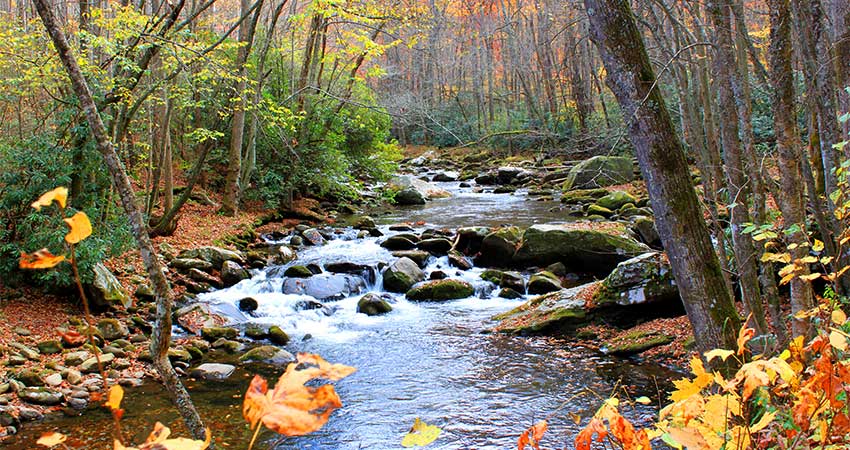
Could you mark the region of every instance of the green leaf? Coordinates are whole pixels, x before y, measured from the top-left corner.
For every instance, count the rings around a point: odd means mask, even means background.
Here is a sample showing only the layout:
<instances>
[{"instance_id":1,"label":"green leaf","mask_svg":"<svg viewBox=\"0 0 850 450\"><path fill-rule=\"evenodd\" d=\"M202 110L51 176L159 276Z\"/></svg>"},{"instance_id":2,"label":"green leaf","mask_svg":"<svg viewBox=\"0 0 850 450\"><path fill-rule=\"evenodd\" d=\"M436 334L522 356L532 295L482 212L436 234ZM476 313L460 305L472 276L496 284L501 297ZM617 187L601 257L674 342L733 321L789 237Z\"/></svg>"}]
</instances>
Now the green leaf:
<instances>
[{"instance_id":1,"label":"green leaf","mask_svg":"<svg viewBox=\"0 0 850 450\"><path fill-rule=\"evenodd\" d=\"M412 447L418 447L427 446L438 438L442 430L438 427L431 425L429 425L418 418L416 418L414 424L409 433L405 435L401 442L402 446L407 448Z\"/></svg>"}]
</instances>

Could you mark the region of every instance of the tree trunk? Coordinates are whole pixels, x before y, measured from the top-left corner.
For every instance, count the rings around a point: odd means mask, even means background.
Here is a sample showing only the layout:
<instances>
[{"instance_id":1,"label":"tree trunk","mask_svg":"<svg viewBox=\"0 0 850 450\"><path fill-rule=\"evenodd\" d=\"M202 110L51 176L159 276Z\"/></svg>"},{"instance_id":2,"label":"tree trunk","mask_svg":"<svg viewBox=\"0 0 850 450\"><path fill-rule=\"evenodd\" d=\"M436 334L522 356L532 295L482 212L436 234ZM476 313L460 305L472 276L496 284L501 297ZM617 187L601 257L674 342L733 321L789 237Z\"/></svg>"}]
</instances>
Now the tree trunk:
<instances>
[{"instance_id":1,"label":"tree trunk","mask_svg":"<svg viewBox=\"0 0 850 450\"><path fill-rule=\"evenodd\" d=\"M755 249L750 235L742 233L743 228L751 221L749 212L750 194L749 182L744 165L739 136L737 101L735 91L740 88L740 80L737 75L731 30L731 16L728 4L719 4L715 1L710 1L706 6L715 28L715 44L714 71L720 116L720 128L727 183L730 199L730 215L732 240L742 297L746 310L753 315L755 331L759 334L767 333L767 329L759 286Z\"/></svg>"},{"instance_id":2,"label":"tree trunk","mask_svg":"<svg viewBox=\"0 0 850 450\"><path fill-rule=\"evenodd\" d=\"M87 83L73 54L64 34L55 19L46 0L34 0L37 11L56 48L89 123L98 150L101 154L111 176L113 185L118 193L140 251L141 257L150 278L156 299L156 310L157 322L151 338L151 353L154 365L192 435L197 439L203 439L206 433L203 423L188 394L170 363L167 354L171 336L171 317L172 293L148 234L140 211L135 202L135 193L111 142Z\"/></svg>"},{"instance_id":3,"label":"tree trunk","mask_svg":"<svg viewBox=\"0 0 850 450\"><path fill-rule=\"evenodd\" d=\"M689 176L689 172L683 149L659 90L654 88L655 75L627 0L584 0L590 23L590 35L599 50L607 72L607 83L617 98L623 111L623 116L634 118L627 125L649 193L659 232L668 255L682 300L693 328L698 347L702 350L736 347L736 337L740 322L725 283ZM640 107L640 114L635 114Z\"/></svg>"},{"instance_id":4,"label":"tree trunk","mask_svg":"<svg viewBox=\"0 0 850 450\"><path fill-rule=\"evenodd\" d=\"M789 236L788 242L800 244L807 240L806 229L805 205L802 188L803 181L801 144L798 135L796 120L795 96L792 63L791 18L789 0L767 0L770 13L769 78L771 84L775 133L778 154L781 191L779 202L786 228L797 224L800 229ZM813 307L812 289L810 283L795 277L791 282L791 292L790 301L794 318L792 324L792 336L807 336L810 331L809 321L804 318L796 318L795 314ZM808 256L808 247L800 246L790 252L794 260Z\"/></svg>"},{"instance_id":5,"label":"tree trunk","mask_svg":"<svg viewBox=\"0 0 850 450\"><path fill-rule=\"evenodd\" d=\"M241 188L240 180L242 161L242 154L245 126L245 102L244 98L246 93L247 79L246 63L251 50L255 28L261 12L263 0L257 0L260 4L256 8L250 21L242 22L239 27L239 40L242 45L237 52L236 68L238 76L235 86L235 94L234 107L231 128L231 138L228 155L228 164L225 176L225 189L220 210L224 215L234 216L238 211ZM241 15L244 16L252 7L249 0L241 0Z\"/></svg>"}]
</instances>

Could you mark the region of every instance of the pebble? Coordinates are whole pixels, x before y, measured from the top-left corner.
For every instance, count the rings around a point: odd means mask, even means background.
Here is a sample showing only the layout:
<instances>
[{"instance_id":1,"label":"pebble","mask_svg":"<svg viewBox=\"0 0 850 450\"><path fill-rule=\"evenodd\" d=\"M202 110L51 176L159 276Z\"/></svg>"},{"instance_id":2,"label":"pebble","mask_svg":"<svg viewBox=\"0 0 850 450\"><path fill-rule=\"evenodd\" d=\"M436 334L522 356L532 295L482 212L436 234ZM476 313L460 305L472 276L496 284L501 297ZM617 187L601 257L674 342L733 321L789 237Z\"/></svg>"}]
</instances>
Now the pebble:
<instances>
[{"instance_id":1,"label":"pebble","mask_svg":"<svg viewBox=\"0 0 850 450\"><path fill-rule=\"evenodd\" d=\"M37 421L43 419L44 415L39 411L33 408L25 407L20 407L18 410L19 418L23 421Z\"/></svg>"},{"instance_id":2,"label":"pebble","mask_svg":"<svg viewBox=\"0 0 850 450\"><path fill-rule=\"evenodd\" d=\"M48 385L53 387L58 386L62 383L62 375L59 373L53 373L53 374L43 378L44 383Z\"/></svg>"}]
</instances>

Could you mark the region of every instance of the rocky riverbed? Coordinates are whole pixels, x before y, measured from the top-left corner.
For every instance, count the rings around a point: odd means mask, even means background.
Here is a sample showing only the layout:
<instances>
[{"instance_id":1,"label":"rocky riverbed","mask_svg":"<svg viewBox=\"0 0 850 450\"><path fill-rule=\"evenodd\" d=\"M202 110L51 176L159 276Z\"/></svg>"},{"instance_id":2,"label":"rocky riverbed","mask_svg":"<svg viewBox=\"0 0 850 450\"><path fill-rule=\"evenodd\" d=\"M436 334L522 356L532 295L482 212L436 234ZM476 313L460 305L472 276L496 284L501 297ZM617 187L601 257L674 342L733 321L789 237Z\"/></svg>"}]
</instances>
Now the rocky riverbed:
<instances>
[{"instance_id":1,"label":"rocky riverbed","mask_svg":"<svg viewBox=\"0 0 850 450\"><path fill-rule=\"evenodd\" d=\"M625 384L657 398L652 375L658 368L615 358L636 355L674 339L662 330L630 328L658 318L683 314L668 263L660 249L645 195L634 179L634 166L630 159L598 157L580 163L541 168L529 163L489 168L472 154L459 161L426 156L405 162L407 174L376 188L396 199L396 207L373 209L370 215L339 216L334 226L306 222L293 227L266 227L242 250L205 246L178 250L162 244L159 249L170 270L170 280L187 292L173 314L178 330L170 356L176 366L201 393L201 409L208 412L221 383L228 388L230 403L237 403L245 374L280 372L298 350L316 352L332 360L360 367L360 373L339 388L347 405L323 432L297 441L302 445L333 449L368 443L370 448L393 448L391 438L417 415L444 418L444 428L455 433L445 448L456 448L459 442L498 446L516 438L483 431L539 416L585 388L604 391L619 383L625 367ZM7 349L0 422L10 434L26 421L42 419L43 412L96 409L89 399L104 383L92 368L92 349L73 337L86 330L79 321L66 323L58 339L30 342L22 331L19 345ZM97 324L98 343L108 366L110 381L137 387L151 374L145 367L152 309L150 293L143 282L129 295L103 266L92 289L100 306L121 311L102 315ZM102 423L99 415L92 419L55 419L42 425L27 425L11 444L24 449L38 430L55 426L74 432L77 423ZM609 340L595 338L599 325L627 331ZM457 406L480 400L481 415L493 410L488 421ZM131 402L126 405L131 421L148 417ZM592 413L593 398L577 401L582 414ZM576 339L596 341L596 345L571 348ZM226 433L229 442L241 442L244 433ZM566 423L554 426L568 435L574 427ZM397 413L391 418L381 413L385 408ZM612 375L599 369L617 366Z\"/></svg>"}]
</instances>

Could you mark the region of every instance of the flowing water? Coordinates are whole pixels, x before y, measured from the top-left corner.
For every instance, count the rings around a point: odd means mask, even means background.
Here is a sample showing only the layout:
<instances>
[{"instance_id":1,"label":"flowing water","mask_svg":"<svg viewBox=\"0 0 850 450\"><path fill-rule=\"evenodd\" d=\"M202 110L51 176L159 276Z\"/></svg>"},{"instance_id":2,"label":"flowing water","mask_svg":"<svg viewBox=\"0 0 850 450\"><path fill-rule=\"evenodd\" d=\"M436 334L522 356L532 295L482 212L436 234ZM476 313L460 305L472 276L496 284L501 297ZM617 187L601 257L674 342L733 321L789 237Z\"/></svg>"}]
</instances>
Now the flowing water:
<instances>
[{"instance_id":1,"label":"flowing water","mask_svg":"<svg viewBox=\"0 0 850 450\"><path fill-rule=\"evenodd\" d=\"M472 298L440 303L413 303L395 295L392 313L372 318L356 312L356 301L367 291L381 292L379 265L394 258L378 244L382 238L356 239L350 229L325 245L302 250L294 264L352 262L368 267L342 300L325 302L324 308L304 309L313 298L302 294L283 294L283 267L270 267L233 287L199 296L238 325L261 323L280 325L292 338L286 350L321 354L327 360L357 367L356 373L335 384L344 404L322 430L305 437L282 439L269 433L262 434L257 448L364 449L395 449L417 416L444 429L442 435L429 449L515 449L518 434L540 419L551 419L546 441L552 447L568 447L579 428L571 417L590 417L603 398L619 386L627 386L633 395L646 395L658 401L660 383L674 375L657 366L604 356L566 340L547 337L518 337L487 333L492 315L511 309L524 301L491 297L492 286L480 279L481 268L463 272L449 266L446 258L431 258L425 271L441 270L474 284L477 293ZM520 225L561 220L552 202L536 202L521 195L476 193L446 184L453 192L453 198L431 202L423 207L401 209L379 219L386 234L392 234L385 224L399 221L426 222L428 226L451 227L508 223ZM240 367L234 376L224 382L187 381L191 393L216 438L234 448L245 448L251 436L240 414L241 396L254 373L274 379L284 368L252 364ZM54 418L40 424L27 424L8 448L29 448L42 431L56 430L76 436L80 448L109 448L111 427L107 413L93 409L80 418ZM181 430L178 417L158 385L151 383L127 391L124 427L138 443L157 420ZM241 313L236 306L239 298L254 297L261 307L251 316ZM650 405L626 413L641 424L656 412Z\"/></svg>"}]
</instances>

